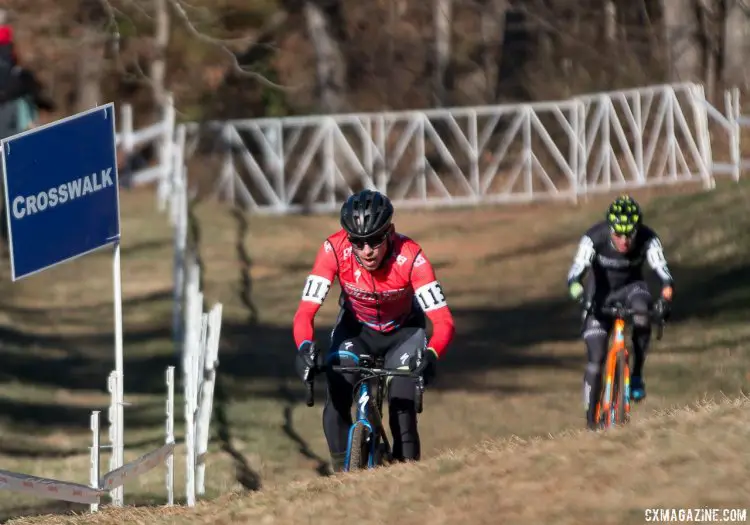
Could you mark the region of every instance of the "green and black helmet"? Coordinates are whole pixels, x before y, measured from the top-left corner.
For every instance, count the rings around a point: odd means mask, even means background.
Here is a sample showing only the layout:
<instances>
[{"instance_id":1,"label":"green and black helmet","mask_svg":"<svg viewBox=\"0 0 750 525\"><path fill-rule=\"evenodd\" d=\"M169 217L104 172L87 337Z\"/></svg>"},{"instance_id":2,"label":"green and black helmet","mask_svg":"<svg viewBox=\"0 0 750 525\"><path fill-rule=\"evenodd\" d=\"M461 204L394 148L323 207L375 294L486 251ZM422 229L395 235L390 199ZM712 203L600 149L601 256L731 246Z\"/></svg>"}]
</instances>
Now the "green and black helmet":
<instances>
[{"instance_id":1,"label":"green and black helmet","mask_svg":"<svg viewBox=\"0 0 750 525\"><path fill-rule=\"evenodd\" d=\"M617 234L630 236L634 234L642 222L642 215L640 207L637 202L628 195L622 195L612 202L608 208L606 217L609 225L613 232Z\"/></svg>"}]
</instances>

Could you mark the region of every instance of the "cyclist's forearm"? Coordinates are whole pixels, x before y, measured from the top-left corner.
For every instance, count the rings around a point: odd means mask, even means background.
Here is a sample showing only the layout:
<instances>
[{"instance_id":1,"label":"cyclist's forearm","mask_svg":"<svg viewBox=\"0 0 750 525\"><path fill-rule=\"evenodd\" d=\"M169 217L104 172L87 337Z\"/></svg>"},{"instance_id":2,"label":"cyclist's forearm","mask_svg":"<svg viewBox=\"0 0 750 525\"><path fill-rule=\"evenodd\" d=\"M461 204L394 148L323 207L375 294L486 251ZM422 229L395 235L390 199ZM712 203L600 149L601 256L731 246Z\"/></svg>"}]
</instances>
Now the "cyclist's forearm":
<instances>
[{"instance_id":1,"label":"cyclist's forearm","mask_svg":"<svg viewBox=\"0 0 750 525\"><path fill-rule=\"evenodd\" d=\"M296 345L298 349L302 343L307 340L313 340L314 334L314 317L321 305L305 301L301 301L293 320L293 334Z\"/></svg>"},{"instance_id":2,"label":"cyclist's forearm","mask_svg":"<svg viewBox=\"0 0 750 525\"><path fill-rule=\"evenodd\" d=\"M669 269L668 264L663 252L661 243L658 238L654 238L649 243L646 253L646 257L649 265L659 278L662 284L662 288L673 287L673 278Z\"/></svg>"},{"instance_id":3,"label":"cyclist's forearm","mask_svg":"<svg viewBox=\"0 0 750 525\"><path fill-rule=\"evenodd\" d=\"M572 271L568 273L567 283L568 289L573 283L583 284L583 278L586 272L585 271L573 273Z\"/></svg>"},{"instance_id":4,"label":"cyclist's forearm","mask_svg":"<svg viewBox=\"0 0 750 525\"><path fill-rule=\"evenodd\" d=\"M575 282L581 283L582 278L590 266L595 254L593 243L590 237L584 234L580 241L572 264L568 272L567 279L567 283L568 287Z\"/></svg>"},{"instance_id":5,"label":"cyclist's forearm","mask_svg":"<svg viewBox=\"0 0 750 525\"><path fill-rule=\"evenodd\" d=\"M433 334L427 344L428 347L433 348L439 357L443 355L454 337L455 331L453 316L447 306L437 310L426 312L433 325Z\"/></svg>"}]
</instances>

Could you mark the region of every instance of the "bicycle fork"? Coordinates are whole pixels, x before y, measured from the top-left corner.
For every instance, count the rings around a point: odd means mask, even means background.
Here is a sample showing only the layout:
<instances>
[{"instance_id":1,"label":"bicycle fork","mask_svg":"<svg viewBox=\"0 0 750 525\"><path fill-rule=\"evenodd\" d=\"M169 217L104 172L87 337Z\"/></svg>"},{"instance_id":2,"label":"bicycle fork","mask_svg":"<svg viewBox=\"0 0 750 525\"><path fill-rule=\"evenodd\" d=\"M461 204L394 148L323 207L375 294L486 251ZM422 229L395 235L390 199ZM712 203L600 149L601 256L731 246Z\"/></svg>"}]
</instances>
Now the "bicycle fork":
<instances>
[{"instance_id":1,"label":"bicycle fork","mask_svg":"<svg viewBox=\"0 0 750 525\"><path fill-rule=\"evenodd\" d=\"M368 468L373 468L376 463L376 459L380 442L382 440L386 455L390 456L391 447L384 428L382 418L378 409L371 395L370 381L366 381L359 387L357 402L357 410L355 422L350 428L348 438L348 442L345 463L345 471L349 471L350 464L353 433L357 423L361 423L368 431Z\"/></svg>"},{"instance_id":2,"label":"bicycle fork","mask_svg":"<svg viewBox=\"0 0 750 525\"><path fill-rule=\"evenodd\" d=\"M605 375L604 388L596 415L596 421L600 423L603 414L606 419L606 426L614 425L616 422L616 415L617 407L612 406L617 403L613 398L613 389L615 374L618 372L617 367L618 356L623 355L623 362L624 370L622 371L623 383L622 387L624 391L623 400L623 412L627 418L630 412L630 380L628 356L624 340L624 328L618 325L615 327L614 348L609 351L605 366Z\"/></svg>"}]
</instances>

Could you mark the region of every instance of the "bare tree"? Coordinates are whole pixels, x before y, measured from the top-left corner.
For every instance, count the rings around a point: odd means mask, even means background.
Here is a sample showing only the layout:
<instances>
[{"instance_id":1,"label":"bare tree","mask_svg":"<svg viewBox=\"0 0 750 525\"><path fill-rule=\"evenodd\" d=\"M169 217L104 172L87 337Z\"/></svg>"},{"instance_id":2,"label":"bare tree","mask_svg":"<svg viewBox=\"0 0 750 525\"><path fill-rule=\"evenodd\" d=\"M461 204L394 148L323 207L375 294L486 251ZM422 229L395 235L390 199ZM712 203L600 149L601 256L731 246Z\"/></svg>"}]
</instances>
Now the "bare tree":
<instances>
[{"instance_id":1,"label":"bare tree","mask_svg":"<svg viewBox=\"0 0 750 525\"><path fill-rule=\"evenodd\" d=\"M453 24L452 7L453 9L452 0L434 0L434 5L435 51L434 87L435 103L439 106L443 106L446 102L446 74L450 64L451 52L451 31Z\"/></svg>"},{"instance_id":2,"label":"bare tree","mask_svg":"<svg viewBox=\"0 0 750 525\"><path fill-rule=\"evenodd\" d=\"M722 79L728 85L739 84L746 89L750 87L750 66L747 61L750 53L750 4L741 0L725 0L727 4L725 15L723 49L723 66Z\"/></svg>"},{"instance_id":3,"label":"bare tree","mask_svg":"<svg viewBox=\"0 0 750 525\"><path fill-rule=\"evenodd\" d=\"M314 46L316 57L316 67L318 91L321 109L330 112L339 112L344 110L347 105L346 101L347 89L347 65L345 56L341 48L343 29L340 24L340 11L341 7L338 0L307 0L304 5L304 12L308 34Z\"/></svg>"},{"instance_id":4,"label":"bare tree","mask_svg":"<svg viewBox=\"0 0 750 525\"><path fill-rule=\"evenodd\" d=\"M506 15L508 4L508 0L483 0L480 14L481 20L481 33L483 49L482 57L485 80L485 97L484 102L490 104L494 103L497 97L497 89L499 65L502 53L502 45L505 33Z\"/></svg>"},{"instance_id":5,"label":"bare tree","mask_svg":"<svg viewBox=\"0 0 750 525\"><path fill-rule=\"evenodd\" d=\"M603 17L603 26L604 39L607 43L610 49L615 49L617 44L618 18L617 6L615 0L607 0L604 2Z\"/></svg>"},{"instance_id":6,"label":"bare tree","mask_svg":"<svg viewBox=\"0 0 750 525\"><path fill-rule=\"evenodd\" d=\"M77 68L76 111L83 111L91 108L102 102L101 95L100 76L104 68L104 46L106 39L101 31L101 25L106 14L100 3L96 0L81 0L78 7L77 20L79 24L74 31L80 43L80 48L77 58Z\"/></svg>"},{"instance_id":7,"label":"bare tree","mask_svg":"<svg viewBox=\"0 0 750 525\"><path fill-rule=\"evenodd\" d=\"M667 49L667 65L672 81L703 81L703 50L701 44L701 32L697 14L698 8L693 0L680 1L670 0L663 0L662 5L664 32Z\"/></svg>"},{"instance_id":8,"label":"bare tree","mask_svg":"<svg viewBox=\"0 0 750 525\"><path fill-rule=\"evenodd\" d=\"M167 0L153 0L155 13L155 30L153 56L150 71L150 78L156 107L154 111L158 111L158 107L165 105L166 90L165 83L167 67L166 58L170 32L170 21Z\"/></svg>"}]
</instances>

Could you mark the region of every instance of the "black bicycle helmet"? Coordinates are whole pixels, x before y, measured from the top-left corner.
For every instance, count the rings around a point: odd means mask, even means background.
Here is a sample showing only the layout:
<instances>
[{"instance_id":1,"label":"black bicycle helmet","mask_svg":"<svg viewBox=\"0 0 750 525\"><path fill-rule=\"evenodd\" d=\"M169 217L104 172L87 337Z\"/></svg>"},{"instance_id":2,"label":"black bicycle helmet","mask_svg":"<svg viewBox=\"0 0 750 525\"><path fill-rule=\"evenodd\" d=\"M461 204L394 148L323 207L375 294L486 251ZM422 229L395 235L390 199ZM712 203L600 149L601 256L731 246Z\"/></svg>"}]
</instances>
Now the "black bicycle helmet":
<instances>
[{"instance_id":1,"label":"black bicycle helmet","mask_svg":"<svg viewBox=\"0 0 750 525\"><path fill-rule=\"evenodd\" d=\"M631 235L642 224L643 216L641 209L637 202L628 195L622 195L612 202L607 211L607 221L611 229L618 234Z\"/></svg>"},{"instance_id":2,"label":"black bicycle helmet","mask_svg":"<svg viewBox=\"0 0 750 525\"><path fill-rule=\"evenodd\" d=\"M382 234L390 227L394 210L390 200L383 194L377 191L366 189L358 193L352 195L342 204L340 219L341 225L350 237L364 239Z\"/></svg>"}]
</instances>

